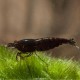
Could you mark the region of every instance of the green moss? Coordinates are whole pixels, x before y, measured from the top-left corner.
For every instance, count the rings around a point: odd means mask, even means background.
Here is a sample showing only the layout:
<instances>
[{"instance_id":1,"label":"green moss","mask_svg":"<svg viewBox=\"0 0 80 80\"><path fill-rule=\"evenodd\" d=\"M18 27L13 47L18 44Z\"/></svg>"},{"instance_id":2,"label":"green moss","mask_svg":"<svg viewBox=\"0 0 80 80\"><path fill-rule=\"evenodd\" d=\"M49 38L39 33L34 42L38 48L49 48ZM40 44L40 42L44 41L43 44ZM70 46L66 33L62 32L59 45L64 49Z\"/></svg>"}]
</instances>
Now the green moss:
<instances>
[{"instance_id":1,"label":"green moss","mask_svg":"<svg viewBox=\"0 0 80 80\"><path fill-rule=\"evenodd\" d=\"M70 60L63 59L65 60L58 58L50 58L52 57L48 56L44 53L40 52L35 52L40 56L42 60L41 61L38 57L34 54L31 56L23 59L19 61L16 60L16 55L17 51L15 50L11 50L13 49L6 48L2 46L0 46L0 78L5 79L27 79L25 80L30 79L36 80L34 79L40 78L41 80L44 79L42 80L46 79L48 80L53 79L51 80L56 79L65 79L65 80L69 79L73 79L75 80L80 79L80 66L79 62L74 61ZM43 59L47 64L46 64L42 61Z\"/></svg>"}]
</instances>

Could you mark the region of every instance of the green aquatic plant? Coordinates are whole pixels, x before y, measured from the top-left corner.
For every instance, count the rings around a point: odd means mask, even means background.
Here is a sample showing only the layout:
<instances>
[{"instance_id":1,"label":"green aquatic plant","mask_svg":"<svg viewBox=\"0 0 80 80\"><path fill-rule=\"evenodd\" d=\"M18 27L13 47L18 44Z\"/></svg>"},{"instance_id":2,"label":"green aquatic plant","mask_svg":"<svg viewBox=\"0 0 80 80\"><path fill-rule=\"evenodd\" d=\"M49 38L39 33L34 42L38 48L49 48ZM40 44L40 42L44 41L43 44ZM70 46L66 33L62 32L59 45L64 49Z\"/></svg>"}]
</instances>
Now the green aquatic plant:
<instances>
[{"instance_id":1,"label":"green aquatic plant","mask_svg":"<svg viewBox=\"0 0 80 80\"><path fill-rule=\"evenodd\" d=\"M37 56L34 54L29 57L24 57L26 58L20 59L18 62L16 59L17 50L10 49L8 48L3 47L5 46L0 46L0 79L24 79L29 80L27 79L32 79L34 80L39 78L44 80L45 79L49 79L47 80L53 79L51 80L56 79L62 79L66 80L69 79L73 79L75 80L80 79L80 62L74 61L71 59L70 60L58 58L52 58L49 56L45 54L47 53L43 52L35 52L39 55ZM25 54L21 55L23 56L27 55ZM46 64L42 61L44 61L48 64ZM39 57L42 59L41 61L39 58Z\"/></svg>"}]
</instances>

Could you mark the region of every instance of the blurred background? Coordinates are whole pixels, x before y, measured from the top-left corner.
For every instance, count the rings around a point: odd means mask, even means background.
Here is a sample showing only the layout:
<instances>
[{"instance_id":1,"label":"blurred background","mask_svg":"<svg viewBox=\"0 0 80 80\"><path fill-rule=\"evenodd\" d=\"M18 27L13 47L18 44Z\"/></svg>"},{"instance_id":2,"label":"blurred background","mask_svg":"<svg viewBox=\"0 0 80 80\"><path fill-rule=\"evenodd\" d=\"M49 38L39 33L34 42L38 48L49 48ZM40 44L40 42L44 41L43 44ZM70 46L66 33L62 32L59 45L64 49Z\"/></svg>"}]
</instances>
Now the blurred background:
<instances>
[{"instance_id":1,"label":"blurred background","mask_svg":"<svg viewBox=\"0 0 80 80\"><path fill-rule=\"evenodd\" d=\"M15 41L13 40L18 40L26 38L33 38L50 37L55 37L70 38L74 38L77 43L78 46L80 46L80 0L0 0L0 42L1 44L5 44L11 42ZM79 60L80 55L80 51L76 49L76 48L69 45L63 45L50 51L47 52L49 53L56 57L75 58L73 59Z\"/></svg>"}]
</instances>

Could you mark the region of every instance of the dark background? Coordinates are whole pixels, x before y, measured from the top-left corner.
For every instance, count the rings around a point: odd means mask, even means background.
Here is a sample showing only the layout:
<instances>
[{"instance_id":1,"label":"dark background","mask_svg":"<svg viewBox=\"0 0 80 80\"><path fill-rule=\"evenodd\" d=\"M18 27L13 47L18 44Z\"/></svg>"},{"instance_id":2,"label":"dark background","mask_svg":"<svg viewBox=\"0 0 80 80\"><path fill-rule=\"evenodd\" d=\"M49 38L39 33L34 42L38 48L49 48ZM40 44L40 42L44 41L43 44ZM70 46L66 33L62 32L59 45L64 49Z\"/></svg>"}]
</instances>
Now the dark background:
<instances>
[{"instance_id":1,"label":"dark background","mask_svg":"<svg viewBox=\"0 0 80 80\"><path fill-rule=\"evenodd\" d=\"M18 40L26 38L33 38L50 37L55 37L70 38L74 38L76 41L78 46L80 46L80 0L0 0L0 43L3 44L7 44L9 42L13 42L14 40ZM70 58L74 57L75 59L79 59L80 55L80 51L78 50L74 47L68 45L65 45L58 47L48 53L52 53L53 56L60 57L66 57Z\"/></svg>"}]
</instances>

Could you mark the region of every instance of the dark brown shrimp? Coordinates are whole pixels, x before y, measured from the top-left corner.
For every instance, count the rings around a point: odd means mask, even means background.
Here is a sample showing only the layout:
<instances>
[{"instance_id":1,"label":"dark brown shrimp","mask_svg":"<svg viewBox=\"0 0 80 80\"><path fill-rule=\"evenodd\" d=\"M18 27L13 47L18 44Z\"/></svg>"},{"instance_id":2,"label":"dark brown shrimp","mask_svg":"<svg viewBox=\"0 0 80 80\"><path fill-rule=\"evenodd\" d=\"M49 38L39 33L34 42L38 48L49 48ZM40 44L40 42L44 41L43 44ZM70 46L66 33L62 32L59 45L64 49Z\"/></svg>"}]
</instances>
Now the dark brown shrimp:
<instances>
[{"instance_id":1,"label":"dark brown shrimp","mask_svg":"<svg viewBox=\"0 0 80 80\"><path fill-rule=\"evenodd\" d=\"M74 39L69 39L61 38L57 38L51 37L53 38L46 38L32 39L24 39L17 41L12 42L14 43L8 43L7 47L8 46L9 47L13 47L19 50L21 52L17 53L17 56L20 56L21 53L25 53L28 54L27 57L31 55L33 55L31 54L35 51L46 51L51 49L55 49L53 48L60 46L58 45L67 44L74 45L75 47L75 43ZM29 53L26 53L27 52Z\"/></svg>"}]
</instances>

